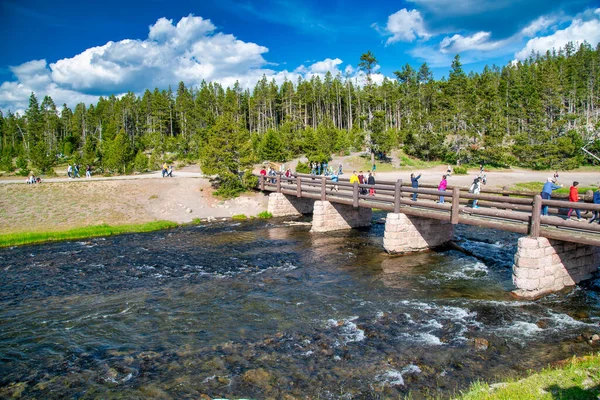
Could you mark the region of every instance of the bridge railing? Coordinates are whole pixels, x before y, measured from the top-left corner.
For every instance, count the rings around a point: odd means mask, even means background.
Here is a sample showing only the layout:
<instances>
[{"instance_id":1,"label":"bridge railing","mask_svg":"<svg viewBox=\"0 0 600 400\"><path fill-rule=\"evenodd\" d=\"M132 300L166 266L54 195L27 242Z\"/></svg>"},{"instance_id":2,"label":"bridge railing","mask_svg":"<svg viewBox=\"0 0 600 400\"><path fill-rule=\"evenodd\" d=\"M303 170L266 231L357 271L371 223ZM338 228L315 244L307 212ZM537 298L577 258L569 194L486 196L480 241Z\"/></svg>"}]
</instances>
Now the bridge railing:
<instances>
[{"instance_id":1,"label":"bridge railing","mask_svg":"<svg viewBox=\"0 0 600 400\"><path fill-rule=\"evenodd\" d=\"M402 181L380 181L373 185L355 183L350 184L347 178L335 183L329 177L304 174L295 174L289 178L279 174L275 176L259 176L259 189L267 191L274 191L289 195L350 205L357 207L368 207L415 216L449 221L454 224L460 223L515 232L536 237L541 236L556 239L596 245L600 245L600 225L567 220L557 216L541 216L542 206L550 206L550 213L566 208L594 211L600 212L600 205L595 204L568 202L556 200L544 200L538 195L526 197L514 197L484 193L474 194L457 187L445 191L429 188L404 186ZM477 199L478 209L469 205ZM417 193L417 201L412 200L413 193ZM446 202L440 202L442 195Z\"/></svg>"}]
</instances>

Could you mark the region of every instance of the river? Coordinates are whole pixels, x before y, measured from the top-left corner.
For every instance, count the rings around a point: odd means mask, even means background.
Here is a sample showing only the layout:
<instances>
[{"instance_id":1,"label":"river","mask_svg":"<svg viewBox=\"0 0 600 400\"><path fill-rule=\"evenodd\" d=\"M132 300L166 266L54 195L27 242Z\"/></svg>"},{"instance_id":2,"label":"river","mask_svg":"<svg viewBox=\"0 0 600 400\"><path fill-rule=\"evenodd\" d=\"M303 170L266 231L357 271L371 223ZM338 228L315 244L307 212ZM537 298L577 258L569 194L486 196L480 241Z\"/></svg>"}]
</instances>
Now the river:
<instances>
[{"instance_id":1,"label":"river","mask_svg":"<svg viewBox=\"0 0 600 400\"><path fill-rule=\"evenodd\" d=\"M455 241L476 256L450 250L398 257L385 254L382 247L384 225L374 224L371 228L312 235L307 226L288 226L285 219L221 222L149 233L0 249L0 397L59 399L66 398L231 398L346 399L395 398L410 394L413 398L452 397L476 380L496 381L507 376L520 376L530 369L539 369L556 360L596 352L585 338L599 331L600 305L597 282L535 301L519 301L510 297L512 260L519 235L465 226L456 227Z\"/></svg>"}]
</instances>

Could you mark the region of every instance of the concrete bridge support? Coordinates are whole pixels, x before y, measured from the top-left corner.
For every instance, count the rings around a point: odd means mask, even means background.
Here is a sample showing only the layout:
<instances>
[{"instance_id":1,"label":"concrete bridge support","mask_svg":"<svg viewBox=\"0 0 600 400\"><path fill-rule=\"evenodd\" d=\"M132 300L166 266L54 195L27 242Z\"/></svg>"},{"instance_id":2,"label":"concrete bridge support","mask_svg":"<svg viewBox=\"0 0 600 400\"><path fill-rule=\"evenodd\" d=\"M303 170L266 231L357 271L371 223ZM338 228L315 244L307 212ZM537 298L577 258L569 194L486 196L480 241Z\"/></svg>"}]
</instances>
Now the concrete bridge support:
<instances>
[{"instance_id":1,"label":"concrete bridge support","mask_svg":"<svg viewBox=\"0 0 600 400\"><path fill-rule=\"evenodd\" d=\"M388 213L386 220L384 238L384 247L387 252L392 253L406 253L417 252L440 246L452 240L454 231L451 222L413 216L400 213Z\"/></svg>"},{"instance_id":2,"label":"concrete bridge support","mask_svg":"<svg viewBox=\"0 0 600 400\"><path fill-rule=\"evenodd\" d=\"M272 214L274 217L289 216L304 214L312 214L315 200L306 198L299 198L295 196L290 196L280 193L272 193L269 195L268 208L268 212Z\"/></svg>"},{"instance_id":3,"label":"concrete bridge support","mask_svg":"<svg viewBox=\"0 0 600 400\"><path fill-rule=\"evenodd\" d=\"M598 271L600 263L600 247L553 240L541 237L536 238L530 237L521 237L518 242L518 249L514 259L513 272L513 282L517 288L513 293L518 297L530 299L540 297L551 292L558 291L569 286L573 286L582 281L592 278L594 273Z\"/></svg>"},{"instance_id":4,"label":"concrete bridge support","mask_svg":"<svg viewBox=\"0 0 600 400\"><path fill-rule=\"evenodd\" d=\"M324 232L370 226L372 217L372 208L360 208L338 203L332 203L328 201L315 201L314 204L312 228L310 232Z\"/></svg>"}]
</instances>

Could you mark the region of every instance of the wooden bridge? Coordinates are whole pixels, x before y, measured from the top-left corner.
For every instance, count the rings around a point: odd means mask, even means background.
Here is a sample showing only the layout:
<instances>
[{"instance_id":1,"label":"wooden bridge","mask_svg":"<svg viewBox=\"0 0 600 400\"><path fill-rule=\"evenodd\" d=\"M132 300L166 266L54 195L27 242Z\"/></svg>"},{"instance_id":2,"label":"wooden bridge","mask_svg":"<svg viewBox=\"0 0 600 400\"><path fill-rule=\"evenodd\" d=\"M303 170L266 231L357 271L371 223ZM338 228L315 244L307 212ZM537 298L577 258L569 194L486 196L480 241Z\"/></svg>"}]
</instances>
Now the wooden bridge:
<instances>
[{"instance_id":1,"label":"wooden bridge","mask_svg":"<svg viewBox=\"0 0 600 400\"><path fill-rule=\"evenodd\" d=\"M374 185L351 183L346 178L334 183L329 177L298 174L288 177L279 174L275 176L259 176L258 189L272 192L269 197L269 209L276 216L313 213L312 232L323 232L371 225L372 209L387 210L383 247L390 253L408 253L430 249L452 241L456 224L465 224L514 232L525 235L519 239L513 267L514 295L523 298L533 298L574 285L594 277L600 267L600 225L562 218L568 208L583 210L588 216L590 211L600 211L600 205L581 202L566 202L562 200L543 200L539 194L485 189L478 194L469 193L466 188L450 187L445 191L438 191L436 187L424 185L417 189L404 185L401 179L395 182L381 181ZM550 216L541 216L542 206L548 206ZM477 199L476 209L470 204ZM414 193L419 197L413 202Z\"/></svg>"},{"instance_id":2,"label":"wooden bridge","mask_svg":"<svg viewBox=\"0 0 600 400\"><path fill-rule=\"evenodd\" d=\"M417 189L404 185L402 179L395 182L380 181L373 185L350 184L348 179L341 179L337 184L338 190L334 190L334 184L329 177L297 174L289 178L279 174L273 177L259 175L259 188L264 191L271 191L298 197L387 211L419 217L448 221L454 224L465 224L514 232L524 234L534 238L541 237L596 246L600 246L600 224L590 224L585 221L567 220L558 214L569 208L582 210L584 214L588 211L600 211L600 205L581 202L575 203L558 200L543 200L539 194L481 189L481 194L472 194L465 188L453 187L446 191L422 187ZM375 195L362 194L361 189L375 188ZM549 216L541 216L541 206L549 206ZM478 209L470 206L473 200L477 200ZM446 199L444 203L437 202L441 195ZM417 201L412 200L413 192L418 194Z\"/></svg>"}]
</instances>

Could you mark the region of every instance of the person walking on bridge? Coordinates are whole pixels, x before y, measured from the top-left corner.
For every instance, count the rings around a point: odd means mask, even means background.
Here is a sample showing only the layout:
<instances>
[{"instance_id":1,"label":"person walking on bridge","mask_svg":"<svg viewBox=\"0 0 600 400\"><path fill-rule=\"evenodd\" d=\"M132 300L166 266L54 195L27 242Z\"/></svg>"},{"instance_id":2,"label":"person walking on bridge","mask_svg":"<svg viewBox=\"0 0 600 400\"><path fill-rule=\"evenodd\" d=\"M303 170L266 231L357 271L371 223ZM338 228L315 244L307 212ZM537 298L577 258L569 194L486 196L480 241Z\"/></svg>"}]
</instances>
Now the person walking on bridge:
<instances>
[{"instance_id":1,"label":"person walking on bridge","mask_svg":"<svg viewBox=\"0 0 600 400\"><path fill-rule=\"evenodd\" d=\"M596 204L600 204L600 187L594 192L593 199L593 203ZM590 220L589 223L591 223L596 220L598 220L599 225L600 223L600 211L593 211L593 216Z\"/></svg>"},{"instance_id":2,"label":"person walking on bridge","mask_svg":"<svg viewBox=\"0 0 600 400\"><path fill-rule=\"evenodd\" d=\"M544 185L541 194L542 199L546 200L550 200L551 198L552 191L556 190L562 187L562 185L559 186L555 184L552 178L548 178L546 183ZM544 204L541 211L541 215L546 216L548 215L548 206Z\"/></svg>"},{"instance_id":3,"label":"person walking on bridge","mask_svg":"<svg viewBox=\"0 0 600 400\"><path fill-rule=\"evenodd\" d=\"M415 177L414 173L411 173L410 180L411 178L411 187L415 189L418 189L419 185L418 181L421 177L421 174ZM417 201L417 197L418 195L415 191L412 196L412 200L415 201Z\"/></svg>"},{"instance_id":4,"label":"person walking on bridge","mask_svg":"<svg viewBox=\"0 0 600 400\"><path fill-rule=\"evenodd\" d=\"M447 176L445 175L443 175L442 179L439 185L438 186L438 191L446 191L447 185ZM444 196L442 195L440 195L439 203L444 203Z\"/></svg>"},{"instance_id":5,"label":"person walking on bridge","mask_svg":"<svg viewBox=\"0 0 600 400\"><path fill-rule=\"evenodd\" d=\"M579 202L579 196L577 186L580 184L576 180L570 188L569 198L569 202L575 202L575 203ZM575 210L578 220L578 221L582 221L580 209L576 209L570 208L567 215L567 220L568 218L569 220L574 209Z\"/></svg>"},{"instance_id":6,"label":"person walking on bridge","mask_svg":"<svg viewBox=\"0 0 600 400\"><path fill-rule=\"evenodd\" d=\"M375 192L375 187L374 189L375 181L374 174L370 172L369 173L367 180L367 184L370 185L369 191L369 195L372 196L374 196Z\"/></svg>"},{"instance_id":7,"label":"person walking on bridge","mask_svg":"<svg viewBox=\"0 0 600 400\"><path fill-rule=\"evenodd\" d=\"M473 182L469 190L469 193L476 194L480 194L481 186L481 179L480 177L476 177ZM476 209L480 207L478 206L477 205L477 199L473 199L472 208Z\"/></svg>"}]
</instances>

